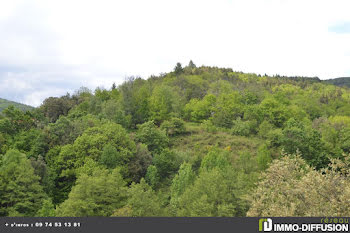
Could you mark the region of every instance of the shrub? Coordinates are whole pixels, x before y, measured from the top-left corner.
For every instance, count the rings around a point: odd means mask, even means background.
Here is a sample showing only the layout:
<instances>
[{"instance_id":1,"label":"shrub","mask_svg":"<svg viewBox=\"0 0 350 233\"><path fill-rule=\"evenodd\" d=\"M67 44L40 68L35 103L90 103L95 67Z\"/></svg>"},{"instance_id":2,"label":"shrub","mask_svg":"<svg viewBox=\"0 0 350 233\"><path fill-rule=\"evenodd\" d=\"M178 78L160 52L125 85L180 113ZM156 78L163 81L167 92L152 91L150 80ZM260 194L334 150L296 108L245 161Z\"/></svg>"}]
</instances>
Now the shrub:
<instances>
[{"instance_id":1,"label":"shrub","mask_svg":"<svg viewBox=\"0 0 350 233\"><path fill-rule=\"evenodd\" d=\"M250 125L251 124L247 121L242 121L240 117L237 118L237 119L233 121L232 132L232 134L237 135L243 136L247 136L249 135L251 130Z\"/></svg>"},{"instance_id":2,"label":"shrub","mask_svg":"<svg viewBox=\"0 0 350 233\"><path fill-rule=\"evenodd\" d=\"M174 136L182 134L184 134L186 131L184 124L185 124L183 120L178 118L172 118L168 121L165 121L161 124L160 128L165 131L166 135L169 136Z\"/></svg>"}]
</instances>

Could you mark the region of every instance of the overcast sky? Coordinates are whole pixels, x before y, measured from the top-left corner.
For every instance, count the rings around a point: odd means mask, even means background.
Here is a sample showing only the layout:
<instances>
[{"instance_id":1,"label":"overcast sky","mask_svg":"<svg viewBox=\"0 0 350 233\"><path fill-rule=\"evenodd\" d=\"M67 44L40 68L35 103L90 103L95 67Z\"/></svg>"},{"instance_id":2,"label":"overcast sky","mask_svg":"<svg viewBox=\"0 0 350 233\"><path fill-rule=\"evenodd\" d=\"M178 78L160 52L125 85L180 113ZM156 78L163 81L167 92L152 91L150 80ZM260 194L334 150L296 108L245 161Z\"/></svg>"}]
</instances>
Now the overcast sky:
<instances>
[{"instance_id":1,"label":"overcast sky","mask_svg":"<svg viewBox=\"0 0 350 233\"><path fill-rule=\"evenodd\" d=\"M126 77L132 75L147 78L151 75L171 71L178 61L185 65L192 59L197 66L204 65L232 68L237 71L273 74L307 76L317 76L323 79L345 76L350 76L350 0L214 0L210 1L180 0L173 1L133 0L49 0L2 0L0 4L0 97L35 106L39 106L46 97L59 96L85 86L93 90L98 86L110 87L113 82L122 83Z\"/></svg>"}]
</instances>

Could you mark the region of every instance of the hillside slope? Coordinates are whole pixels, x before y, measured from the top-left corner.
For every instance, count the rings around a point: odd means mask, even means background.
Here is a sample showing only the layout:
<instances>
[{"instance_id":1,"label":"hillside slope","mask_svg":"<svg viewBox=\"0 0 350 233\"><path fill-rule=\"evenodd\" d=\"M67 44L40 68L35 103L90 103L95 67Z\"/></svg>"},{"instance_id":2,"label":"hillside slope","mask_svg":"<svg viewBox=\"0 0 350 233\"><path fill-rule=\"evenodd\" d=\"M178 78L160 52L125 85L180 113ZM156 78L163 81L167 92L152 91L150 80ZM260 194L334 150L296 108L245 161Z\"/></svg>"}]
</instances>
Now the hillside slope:
<instances>
[{"instance_id":1,"label":"hillside slope","mask_svg":"<svg viewBox=\"0 0 350 233\"><path fill-rule=\"evenodd\" d=\"M0 112L4 109L11 105L14 105L15 107L20 109L24 111L33 109L33 107L31 106L26 105L12 101L11 101L4 99L0 98Z\"/></svg>"},{"instance_id":2,"label":"hillside slope","mask_svg":"<svg viewBox=\"0 0 350 233\"><path fill-rule=\"evenodd\" d=\"M324 80L325 83L334 84L332 85L341 86L350 87L350 77L341 77L339 78Z\"/></svg>"},{"instance_id":3,"label":"hillside slope","mask_svg":"<svg viewBox=\"0 0 350 233\"><path fill-rule=\"evenodd\" d=\"M350 216L350 154L350 88L332 85L317 78L257 75L249 73L236 72L231 69L205 66L198 67L191 61L187 66L176 65L173 71L146 79L130 77L119 86L114 85L109 89L97 88L93 91L83 88L71 95L47 98L40 107L29 113L10 108L6 114L0 116L0 193L9 194L1 196L0 216L144 216L203 217L224 216Z\"/></svg>"}]
</instances>

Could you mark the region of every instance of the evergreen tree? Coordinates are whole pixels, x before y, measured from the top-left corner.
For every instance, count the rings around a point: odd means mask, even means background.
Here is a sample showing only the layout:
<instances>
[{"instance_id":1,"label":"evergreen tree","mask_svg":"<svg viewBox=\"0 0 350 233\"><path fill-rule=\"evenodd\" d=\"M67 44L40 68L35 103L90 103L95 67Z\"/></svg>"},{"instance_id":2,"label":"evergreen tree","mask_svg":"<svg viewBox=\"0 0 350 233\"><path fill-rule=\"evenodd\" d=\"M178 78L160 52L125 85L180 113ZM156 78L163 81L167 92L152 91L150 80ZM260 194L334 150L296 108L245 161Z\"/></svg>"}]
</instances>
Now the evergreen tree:
<instances>
[{"instance_id":1,"label":"evergreen tree","mask_svg":"<svg viewBox=\"0 0 350 233\"><path fill-rule=\"evenodd\" d=\"M178 62L175 67L174 70L175 74L178 75L182 73L183 71L183 69L181 63Z\"/></svg>"},{"instance_id":2,"label":"evergreen tree","mask_svg":"<svg viewBox=\"0 0 350 233\"><path fill-rule=\"evenodd\" d=\"M188 65L188 67L192 68L196 68L196 66L193 62L191 59Z\"/></svg>"}]
</instances>

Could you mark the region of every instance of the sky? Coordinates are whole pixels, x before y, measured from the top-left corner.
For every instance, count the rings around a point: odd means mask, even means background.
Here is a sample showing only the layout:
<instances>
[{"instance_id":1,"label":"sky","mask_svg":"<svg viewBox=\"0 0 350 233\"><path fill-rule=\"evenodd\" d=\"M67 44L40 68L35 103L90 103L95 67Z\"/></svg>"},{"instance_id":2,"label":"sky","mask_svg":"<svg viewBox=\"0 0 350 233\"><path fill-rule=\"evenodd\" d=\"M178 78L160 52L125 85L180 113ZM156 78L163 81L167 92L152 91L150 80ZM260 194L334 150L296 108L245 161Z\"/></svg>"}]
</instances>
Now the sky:
<instances>
[{"instance_id":1,"label":"sky","mask_svg":"<svg viewBox=\"0 0 350 233\"><path fill-rule=\"evenodd\" d=\"M322 79L350 76L350 1L346 0L200 0L146 0L73 0L5 0L0 2L0 97L38 107L45 98L73 92L83 86L93 90L97 87L110 88L113 82L120 84L129 76L139 76L146 79L150 76L172 71L177 61L186 66L191 59L198 66L205 65L231 68L236 71L251 72L259 74L318 77Z\"/></svg>"}]
</instances>

